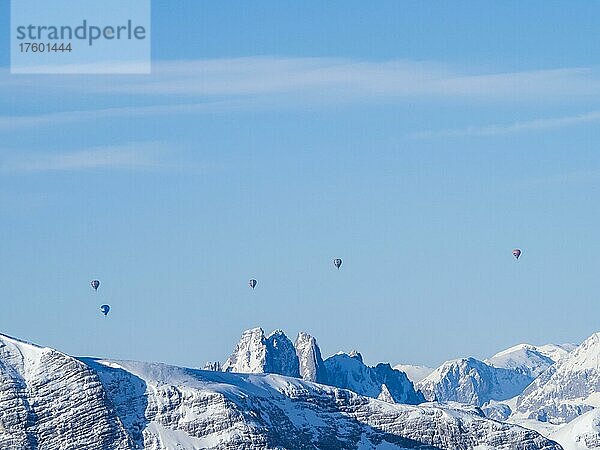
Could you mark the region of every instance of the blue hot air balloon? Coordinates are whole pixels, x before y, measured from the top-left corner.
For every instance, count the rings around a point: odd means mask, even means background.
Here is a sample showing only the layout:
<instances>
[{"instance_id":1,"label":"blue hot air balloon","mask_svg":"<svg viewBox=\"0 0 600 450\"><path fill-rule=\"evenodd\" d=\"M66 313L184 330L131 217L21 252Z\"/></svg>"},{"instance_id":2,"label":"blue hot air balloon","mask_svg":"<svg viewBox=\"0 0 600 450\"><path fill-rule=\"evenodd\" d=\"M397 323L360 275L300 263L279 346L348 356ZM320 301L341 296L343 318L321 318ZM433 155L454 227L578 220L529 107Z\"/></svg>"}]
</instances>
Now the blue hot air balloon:
<instances>
[{"instance_id":1,"label":"blue hot air balloon","mask_svg":"<svg viewBox=\"0 0 600 450\"><path fill-rule=\"evenodd\" d=\"M342 264L342 259L338 258L337 258L333 260L333 262L334 266L339 270Z\"/></svg>"},{"instance_id":2,"label":"blue hot air balloon","mask_svg":"<svg viewBox=\"0 0 600 450\"><path fill-rule=\"evenodd\" d=\"M257 284L257 280L255 279L250 279L248 285L249 283L249 286L253 289L255 288Z\"/></svg>"},{"instance_id":3,"label":"blue hot air balloon","mask_svg":"<svg viewBox=\"0 0 600 450\"><path fill-rule=\"evenodd\" d=\"M94 280L89 283L96 292L100 285L100 281L98 280Z\"/></svg>"},{"instance_id":4,"label":"blue hot air balloon","mask_svg":"<svg viewBox=\"0 0 600 450\"><path fill-rule=\"evenodd\" d=\"M110 310L110 306L106 304L105 304L100 307L101 312L102 312L106 317Z\"/></svg>"}]
</instances>

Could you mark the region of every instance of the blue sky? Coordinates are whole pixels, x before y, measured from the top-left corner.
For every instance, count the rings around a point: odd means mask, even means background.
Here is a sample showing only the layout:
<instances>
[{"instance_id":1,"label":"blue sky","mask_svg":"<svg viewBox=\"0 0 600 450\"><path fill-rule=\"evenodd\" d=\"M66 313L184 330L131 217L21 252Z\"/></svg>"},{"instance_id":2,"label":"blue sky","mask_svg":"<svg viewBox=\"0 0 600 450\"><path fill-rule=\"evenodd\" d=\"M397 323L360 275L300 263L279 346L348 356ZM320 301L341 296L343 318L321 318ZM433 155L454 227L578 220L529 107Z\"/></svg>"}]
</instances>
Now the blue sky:
<instances>
[{"instance_id":1,"label":"blue sky","mask_svg":"<svg viewBox=\"0 0 600 450\"><path fill-rule=\"evenodd\" d=\"M7 31L0 42L0 246L1 332L55 347L72 354L161 361L191 366L227 357L244 328L284 329L293 338L300 329L315 334L325 354L358 348L368 362L439 364L446 359L470 355L483 358L513 344L579 341L598 329L599 255L600 110L599 3L589 2L326 2L215 2L181 1L176 4L155 1L152 5L153 74L148 76L10 76ZM8 1L0 3L0 30L8 29ZM97 309L104 302L113 307L106 320ZM88 285L93 277L103 281L97 294ZM339 273L330 262L335 256L345 260ZM515 246L524 250L518 263L510 255ZM252 276L260 282L254 292L246 284Z\"/></svg>"}]
</instances>

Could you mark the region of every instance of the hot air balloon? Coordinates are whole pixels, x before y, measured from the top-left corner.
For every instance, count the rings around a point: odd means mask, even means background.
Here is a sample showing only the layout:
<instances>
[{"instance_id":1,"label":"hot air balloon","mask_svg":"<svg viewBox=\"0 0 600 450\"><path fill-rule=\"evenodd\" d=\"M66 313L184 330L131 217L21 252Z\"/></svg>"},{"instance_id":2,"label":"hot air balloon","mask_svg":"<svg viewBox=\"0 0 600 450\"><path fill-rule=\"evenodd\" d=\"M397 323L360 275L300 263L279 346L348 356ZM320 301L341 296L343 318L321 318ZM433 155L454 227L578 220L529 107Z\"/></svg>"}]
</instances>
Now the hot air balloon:
<instances>
[{"instance_id":1,"label":"hot air balloon","mask_svg":"<svg viewBox=\"0 0 600 450\"><path fill-rule=\"evenodd\" d=\"M342 264L342 259L338 258L337 258L333 260L333 262L334 266L339 270Z\"/></svg>"},{"instance_id":2,"label":"hot air balloon","mask_svg":"<svg viewBox=\"0 0 600 450\"><path fill-rule=\"evenodd\" d=\"M255 288L257 284L257 280L255 279L250 279L248 283L251 288L253 289Z\"/></svg>"},{"instance_id":3,"label":"hot air balloon","mask_svg":"<svg viewBox=\"0 0 600 450\"><path fill-rule=\"evenodd\" d=\"M100 281L98 280L94 280L90 282L91 285L94 290L95 290L96 292L100 285Z\"/></svg>"},{"instance_id":4,"label":"hot air balloon","mask_svg":"<svg viewBox=\"0 0 600 450\"><path fill-rule=\"evenodd\" d=\"M106 317L110 310L110 306L106 304L105 304L100 307L101 312L102 312Z\"/></svg>"},{"instance_id":5,"label":"hot air balloon","mask_svg":"<svg viewBox=\"0 0 600 450\"><path fill-rule=\"evenodd\" d=\"M516 260L518 260L521 255L522 251L521 250L517 248L512 251L512 253Z\"/></svg>"}]
</instances>

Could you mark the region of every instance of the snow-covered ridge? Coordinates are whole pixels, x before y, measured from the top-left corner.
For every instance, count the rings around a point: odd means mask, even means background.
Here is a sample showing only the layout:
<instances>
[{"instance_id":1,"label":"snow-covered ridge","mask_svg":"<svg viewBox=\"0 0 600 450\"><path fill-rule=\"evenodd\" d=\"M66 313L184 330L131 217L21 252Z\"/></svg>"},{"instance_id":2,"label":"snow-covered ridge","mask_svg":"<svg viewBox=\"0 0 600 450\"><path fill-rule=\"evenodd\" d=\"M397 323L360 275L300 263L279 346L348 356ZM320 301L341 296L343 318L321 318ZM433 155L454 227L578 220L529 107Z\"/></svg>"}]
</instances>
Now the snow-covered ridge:
<instances>
[{"instance_id":1,"label":"snow-covered ridge","mask_svg":"<svg viewBox=\"0 0 600 450\"><path fill-rule=\"evenodd\" d=\"M565 423L596 407L600 407L600 333L595 333L582 343L578 348L544 372L520 395L516 403L515 417L536 419L553 423Z\"/></svg>"},{"instance_id":2,"label":"snow-covered ridge","mask_svg":"<svg viewBox=\"0 0 600 450\"><path fill-rule=\"evenodd\" d=\"M535 346L528 344L519 344L496 354L490 358L485 360L486 363L495 367L517 370L525 374L529 375L532 379L537 377L553 364L561 360L577 347L573 344Z\"/></svg>"},{"instance_id":3,"label":"snow-covered ridge","mask_svg":"<svg viewBox=\"0 0 600 450\"><path fill-rule=\"evenodd\" d=\"M533 380L530 376L514 370L494 367L474 358L465 358L448 361L418 383L417 387L429 401L453 401L478 406L482 406L491 401L507 400L519 394Z\"/></svg>"},{"instance_id":4,"label":"snow-covered ridge","mask_svg":"<svg viewBox=\"0 0 600 450\"><path fill-rule=\"evenodd\" d=\"M81 448L116 450L132 448L130 438L108 401L98 376L88 366L74 358L49 348L44 348L0 334L0 448L10 450L57 450Z\"/></svg>"}]
</instances>

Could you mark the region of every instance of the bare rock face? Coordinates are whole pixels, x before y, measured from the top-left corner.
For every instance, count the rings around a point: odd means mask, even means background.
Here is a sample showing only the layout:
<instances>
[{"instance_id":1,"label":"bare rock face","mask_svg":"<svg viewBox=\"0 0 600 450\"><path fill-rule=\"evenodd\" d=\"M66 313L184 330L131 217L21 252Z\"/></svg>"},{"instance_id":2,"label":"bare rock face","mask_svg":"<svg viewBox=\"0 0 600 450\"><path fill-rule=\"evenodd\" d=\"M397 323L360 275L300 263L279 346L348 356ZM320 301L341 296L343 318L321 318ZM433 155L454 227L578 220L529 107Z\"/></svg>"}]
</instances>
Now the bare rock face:
<instances>
[{"instance_id":1,"label":"bare rock face","mask_svg":"<svg viewBox=\"0 0 600 450\"><path fill-rule=\"evenodd\" d=\"M294 345L282 330L276 330L266 337L267 351L267 364L264 372L284 375L294 377L300 377L299 366L299 362Z\"/></svg>"},{"instance_id":2,"label":"bare rock face","mask_svg":"<svg viewBox=\"0 0 600 450\"><path fill-rule=\"evenodd\" d=\"M40 347L0 335L0 448L19 450L78 450L82 449L117 450L133 448L132 442L107 398L101 382L94 371L76 359L51 349Z\"/></svg>"},{"instance_id":3,"label":"bare rock face","mask_svg":"<svg viewBox=\"0 0 600 450\"><path fill-rule=\"evenodd\" d=\"M300 375L301 378L307 381L320 382L324 382L326 375L326 371L319 347L315 338L308 334L300 331L295 343L296 353L299 361Z\"/></svg>"}]
</instances>

